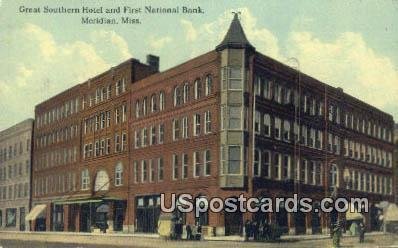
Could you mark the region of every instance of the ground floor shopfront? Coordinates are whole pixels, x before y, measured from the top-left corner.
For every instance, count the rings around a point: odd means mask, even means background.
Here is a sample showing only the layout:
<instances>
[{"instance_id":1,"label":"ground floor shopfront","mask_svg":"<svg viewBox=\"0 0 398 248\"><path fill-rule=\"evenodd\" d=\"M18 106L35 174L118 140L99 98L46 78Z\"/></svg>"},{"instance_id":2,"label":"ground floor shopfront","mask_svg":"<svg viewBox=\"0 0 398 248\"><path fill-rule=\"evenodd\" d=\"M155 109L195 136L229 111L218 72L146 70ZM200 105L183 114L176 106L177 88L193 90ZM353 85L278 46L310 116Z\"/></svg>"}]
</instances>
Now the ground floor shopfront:
<instances>
[{"instance_id":1,"label":"ground floor shopfront","mask_svg":"<svg viewBox=\"0 0 398 248\"><path fill-rule=\"evenodd\" d=\"M29 205L30 204L27 203L23 204L7 204L7 206L1 207L0 208L0 230L19 231L24 231L28 229L29 229L29 223L25 219L26 214L29 212Z\"/></svg>"},{"instance_id":2,"label":"ground floor shopfront","mask_svg":"<svg viewBox=\"0 0 398 248\"><path fill-rule=\"evenodd\" d=\"M45 208L38 212L32 222L32 229L38 231L98 232L151 233L157 233L158 221L161 214L161 197L159 192L150 194L130 195L129 200L119 199L109 197L76 199L64 201L53 201L49 203L33 206L32 212L40 205ZM231 213L223 211L217 213L209 211L195 216L195 212L183 213L176 211L172 213L175 218L182 222L184 231L186 226L201 226L203 235L208 236L243 235L245 222L249 220L258 224L262 223L275 224L281 227L284 233L289 235L312 234L326 234L330 232L331 225L342 219L346 223L344 227L348 229L351 223L358 220L346 220L346 214L334 211L327 213L313 211L306 213L300 211L293 213L288 212L282 204L277 212L272 212L242 213L238 211ZM379 196L368 197L370 204L368 213L363 213L364 221L368 231L380 230L380 209L375 206L384 200L389 200ZM282 189L274 190L270 189L257 189L251 196L259 198L270 198L275 202L276 197L293 197L292 191ZM302 188L301 197L309 197L313 199L313 209L319 209L319 205L324 193L321 189L310 189ZM236 197L241 193L248 197L248 193L240 192L222 192L218 194L212 194L208 192L197 195L210 199L216 196L220 196L224 199L232 196ZM170 206L171 199L166 199L166 206ZM174 198L176 206L178 201Z\"/></svg>"},{"instance_id":3,"label":"ground floor shopfront","mask_svg":"<svg viewBox=\"0 0 398 248\"><path fill-rule=\"evenodd\" d=\"M102 198L85 198L61 201L44 202L38 203L33 206L32 211L29 215L32 225L32 230L37 231L56 231L79 232L100 232L107 233L127 231L127 216L126 212L127 206L127 201L122 199L118 199L107 197Z\"/></svg>"}]
</instances>

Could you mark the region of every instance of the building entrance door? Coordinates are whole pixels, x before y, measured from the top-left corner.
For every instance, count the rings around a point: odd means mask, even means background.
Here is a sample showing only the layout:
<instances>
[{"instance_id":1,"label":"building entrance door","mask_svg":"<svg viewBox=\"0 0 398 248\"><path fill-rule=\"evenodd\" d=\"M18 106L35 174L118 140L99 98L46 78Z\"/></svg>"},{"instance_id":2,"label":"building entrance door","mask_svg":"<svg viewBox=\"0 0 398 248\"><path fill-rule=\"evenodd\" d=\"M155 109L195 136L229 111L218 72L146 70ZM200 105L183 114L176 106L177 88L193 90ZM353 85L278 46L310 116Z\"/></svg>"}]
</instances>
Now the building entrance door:
<instances>
[{"instance_id":1,"label":"building entrance door","mask_svg":"<svg viewBox=\"0 0 398 248\"><path fill-rule=\"evenodd\" d=\"M83 204L81 205L80 214L80 232L90 232L91 220L91 216L90 205L88 204Z\"/></svg>"},{"instance_id":2,"label":"building entrance door","mask_svg":"<svg viewBox=\"0 0 398 248\"><path fill-rule=\"evenodd\" d=\"M243 223L243 214L239 211L238 211L231 213L225 212L225 234L226 236L235 235L241 235L242 231Z\"/></svg>"},{"instance_id":3,"label":"building entrance door","mask_svg":"<svg viewBox=\"0 0 398 248\"><path fill-rule=\"evenodd\" d=\"M25 209L26 208L22 207L20 209L20 231L25 231Z\"/></svg>"},{"instance_id":4,"label":"building entrance door","mask_svg":"<svg viewBox=\"0 0 398 248\"><path fill-rule=\"evenodd\" d=\"M145 196L136 198L136 210L135 215L136 213L137 232L153 233L157 233L157 228L160 211L160 197L156 195L157 196Z\"/></svg>"}]
</instances>

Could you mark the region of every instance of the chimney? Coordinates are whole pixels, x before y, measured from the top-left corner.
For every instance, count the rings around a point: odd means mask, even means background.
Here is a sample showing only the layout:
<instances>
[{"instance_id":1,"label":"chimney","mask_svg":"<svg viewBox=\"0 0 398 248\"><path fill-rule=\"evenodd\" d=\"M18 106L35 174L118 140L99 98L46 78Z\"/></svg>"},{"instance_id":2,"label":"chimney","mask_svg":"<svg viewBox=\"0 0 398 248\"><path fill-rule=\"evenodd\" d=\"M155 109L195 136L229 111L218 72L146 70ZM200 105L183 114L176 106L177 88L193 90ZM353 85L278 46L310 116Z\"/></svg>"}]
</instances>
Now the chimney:
<instances>
[{"instance_id":1,"label":"chimney","mask_svg":"<svg viewBox=\"0 0 398 248\"><path fill-rule=\"evenodd\" d=\"M147 64L155 70L153 71L159 71L159 57L151 54L148 54L146 57Z\"/></svg>"}]
</instances>

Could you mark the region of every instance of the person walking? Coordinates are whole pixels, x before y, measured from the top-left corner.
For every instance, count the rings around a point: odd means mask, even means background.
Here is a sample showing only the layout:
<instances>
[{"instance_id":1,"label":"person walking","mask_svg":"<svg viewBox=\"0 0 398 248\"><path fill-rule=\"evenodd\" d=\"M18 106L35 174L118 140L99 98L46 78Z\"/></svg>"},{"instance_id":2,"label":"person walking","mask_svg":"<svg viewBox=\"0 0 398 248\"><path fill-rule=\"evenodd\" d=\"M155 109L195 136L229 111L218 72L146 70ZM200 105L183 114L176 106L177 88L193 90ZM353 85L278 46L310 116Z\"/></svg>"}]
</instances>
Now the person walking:
<instances>
[{"instance_id":1,"label":"person walking","mask_svg":"<svg viewBox=\"0 0 398 248\"><path fill-rule=\"evenodd\" d=\"M363 243L364 241L365 231L365 227L363 223L364 222L360 222L359 227L359 243Z\"/></svg>"},{"instance_id":2,"label":"person walking","mask_svg":"<svg viewBox=\"0 0 398 248\"><path fill-rule=\"evenodd\" d=\"M332 230L333 244L333 248L340 248L340 240L342 235L341 226L340 222L337 222L335 226Z\"/></svg>"},{"instance_id":3,"label":"person walking","mask_svg":"<svg viewBox=\"0 0 398 248\"><path fill-rule=\"evenodd\" d=\"M192 229L190 225L188 223L186 226L186 232L187 238L185 239L189 240L192 240Z\"/></svg>"},{"instance_id":4,"label":"person walking","mask_svg":"<svg viewBox=\"0 0 398 248\"><path fill-rule=\"evenodd\" d=\"M251 234L251 224L250 220L246 220L245 225L245 241L249 241L249 238Z\"/></svg>"}]
</instances>

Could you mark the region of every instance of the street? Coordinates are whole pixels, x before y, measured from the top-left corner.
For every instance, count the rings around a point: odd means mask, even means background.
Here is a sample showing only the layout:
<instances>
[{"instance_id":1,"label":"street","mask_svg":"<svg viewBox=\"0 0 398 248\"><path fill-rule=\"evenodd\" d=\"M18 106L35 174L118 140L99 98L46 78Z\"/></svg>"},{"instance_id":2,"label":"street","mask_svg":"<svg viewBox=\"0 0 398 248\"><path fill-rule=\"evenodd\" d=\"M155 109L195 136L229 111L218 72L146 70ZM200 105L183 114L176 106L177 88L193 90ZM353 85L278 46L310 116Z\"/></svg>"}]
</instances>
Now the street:
<instances>
[{"instance_id":1,"label":"street","mask_svg":"<svg viewBox=\"0 0 398 248\"><path fill-rule=\"evenodd\" d=\"M266 247L287 248L285 247L294 248L322 247L324 248L331 247L332 243L331 239L321 239L297 241L284 241L272 243L248 242L220 241L200 241L196 242L188 241L167 241L159 239L138 239L137 242L131 241L124 244L119 243L114 245L107 244L103 245L99 244L75 243L64 243L40 241L31 241L27 240L23 241L19 240L0 240L0 248L71 248L109 248L132 247L136 248L143 247L182 247L206 247L213 248L226 247L233 248L242 247L255 248ZM398 235L378 235L376 236L369 236L365 238L365 244L358 244L358 237L344 237L342 240L342 247L398 247ZM96 239L96 237L92 237L92 239Z\"/></svg>"}]
</instances>

